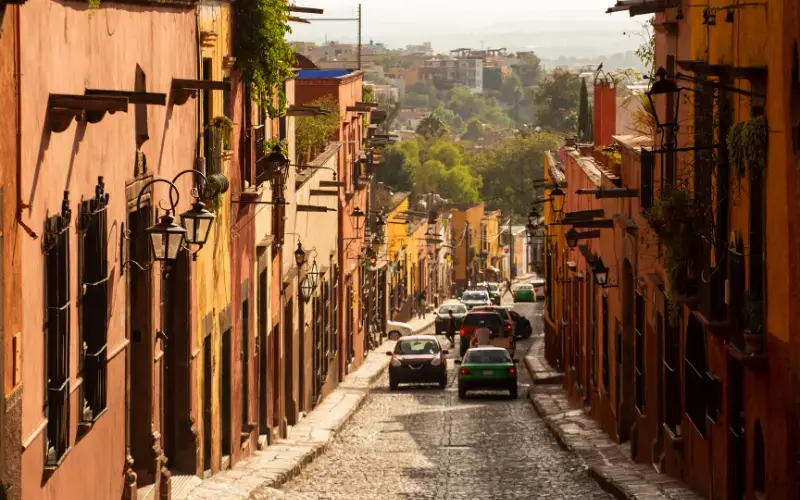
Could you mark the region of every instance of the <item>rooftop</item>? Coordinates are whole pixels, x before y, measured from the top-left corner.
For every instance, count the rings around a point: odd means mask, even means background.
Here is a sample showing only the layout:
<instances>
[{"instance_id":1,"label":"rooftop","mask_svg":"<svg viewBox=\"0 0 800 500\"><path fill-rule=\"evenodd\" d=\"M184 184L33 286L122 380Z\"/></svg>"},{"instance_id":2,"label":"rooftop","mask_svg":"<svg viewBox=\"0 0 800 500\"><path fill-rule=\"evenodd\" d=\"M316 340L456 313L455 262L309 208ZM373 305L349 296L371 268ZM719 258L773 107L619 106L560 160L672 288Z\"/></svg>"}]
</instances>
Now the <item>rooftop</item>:
<instances>
[{"instance_id":1,"label":"rooftop","mask_svg":"<svg viewBox=\"0 0 800 500\"><path fill-rule=\"evenodd\" d=\"M301 69L295 78L300 79L331 79L344 77L354 73L354 70L348 69Z\"/></svg>"}]
</instances>

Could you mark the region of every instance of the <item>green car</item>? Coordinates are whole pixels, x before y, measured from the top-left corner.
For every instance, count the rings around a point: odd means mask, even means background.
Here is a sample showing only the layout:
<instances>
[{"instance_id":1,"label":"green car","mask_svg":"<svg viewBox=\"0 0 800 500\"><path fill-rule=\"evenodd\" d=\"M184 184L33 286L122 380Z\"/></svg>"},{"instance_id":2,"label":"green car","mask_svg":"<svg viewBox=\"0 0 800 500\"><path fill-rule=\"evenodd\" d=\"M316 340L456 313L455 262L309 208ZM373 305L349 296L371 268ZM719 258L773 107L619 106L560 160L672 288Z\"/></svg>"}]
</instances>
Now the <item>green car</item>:
<instances>
[{"instance_id":1,"label":"green car","mask_svg":"<svg viewBox=\"0 0 800 500\"><path fill-rule=\"evenodd\" d=\"M460 366L458 374L458 389L459 399L465 398L468 391L474 389L497 389L508 390L512 399L516 399L518 395L516 361L511 358L507 349L500 347L475 347L467 350L463 360L456 360L455 363Z\"/></svg>"},{"instance_id":2,"label":"green car","mask_svg":"<svg viewBox=\"0 0 800 500\"><path fill-rule=\"evenodd\" d=\"M520 302L534 302L536 298L533 285L524 283L519 283L512 291L512 293L515 303Z\"/></svg>"}]
</instances>

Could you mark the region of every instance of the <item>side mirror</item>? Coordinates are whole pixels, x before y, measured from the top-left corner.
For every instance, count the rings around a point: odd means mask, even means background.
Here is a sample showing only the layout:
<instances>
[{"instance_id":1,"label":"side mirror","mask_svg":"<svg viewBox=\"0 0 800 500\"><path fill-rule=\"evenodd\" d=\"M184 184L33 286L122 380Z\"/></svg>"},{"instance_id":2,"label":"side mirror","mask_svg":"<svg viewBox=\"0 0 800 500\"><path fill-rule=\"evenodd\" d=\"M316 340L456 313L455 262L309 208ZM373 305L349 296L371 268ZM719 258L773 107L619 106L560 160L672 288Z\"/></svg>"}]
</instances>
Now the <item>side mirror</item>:
<instances>
[{"instance_id":1,"label":"side mirror","mask_svg":"<svg viewBox=\"0 0 800 500\"><path fill-rule=\"evenodd\" d=\"M457 360L454 360L454 364L459 365L463 362L459 359L455 359Z\"/></svg>"},{"instance_id":2,"label":"side mirror","mask_svg":"<svg viewBox=\"0 0 800 500\"><path fill-rule=\"evenodd\" d=\"M387 351L385 354L388 356L392 356L394 354L390 351Z\"/></svg>"},{"instance_id":3,"label":"side mirror","mask_svg":"<svg viewBox=\"0 0 800 500\"><path fill-rule=\"evenodd\" d=\"M445 355L449 354L449 350L442 350L442 354Z\"/></svg>"}]
</instances>

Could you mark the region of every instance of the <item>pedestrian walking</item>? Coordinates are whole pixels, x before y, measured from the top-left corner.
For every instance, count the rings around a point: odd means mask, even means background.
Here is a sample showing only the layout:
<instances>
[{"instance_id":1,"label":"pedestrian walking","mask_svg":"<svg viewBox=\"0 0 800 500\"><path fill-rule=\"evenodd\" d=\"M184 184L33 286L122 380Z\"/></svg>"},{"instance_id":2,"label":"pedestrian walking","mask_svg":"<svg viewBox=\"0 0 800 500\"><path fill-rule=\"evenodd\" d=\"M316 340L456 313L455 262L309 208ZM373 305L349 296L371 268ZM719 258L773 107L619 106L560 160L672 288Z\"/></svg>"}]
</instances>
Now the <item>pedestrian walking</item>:
<instances>
[{"instance_id":1,"label":"pedestrian walking","mask_svg":"<svg viewBox=\"0 0 800 500\"><path fill-rule=\"evenodd\" d=\"M449 316L447 330L447 338L449 342L451 347L455 347L455 319L453 315L453 310L448 311Z\"/></svg>"},{"instance_id":2,"label":"pedestrian walking","mask_svg":"<svg viewBox=\"0 0 800 500\"><path fill-rule=\"evenodd\" d=\"M426 295L425 291L421 291L418 296L418 318L423 319L426 313L426 305L427 307L426 299Z\"/></svg>"}]
</instances>

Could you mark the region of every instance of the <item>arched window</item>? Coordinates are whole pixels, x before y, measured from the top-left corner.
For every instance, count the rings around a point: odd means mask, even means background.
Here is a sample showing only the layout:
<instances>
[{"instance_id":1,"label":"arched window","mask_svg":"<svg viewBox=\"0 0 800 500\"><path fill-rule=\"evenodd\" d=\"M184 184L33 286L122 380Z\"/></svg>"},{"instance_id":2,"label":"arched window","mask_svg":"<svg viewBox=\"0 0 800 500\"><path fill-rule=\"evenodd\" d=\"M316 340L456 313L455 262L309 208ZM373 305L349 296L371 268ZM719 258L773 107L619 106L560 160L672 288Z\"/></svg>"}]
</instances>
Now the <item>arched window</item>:
<instances>
[{"instance_id":1,"label":"arched window","mask_svg":"<svg viewBox=\"0 0 800 500\"><path fill-rule=\"evenodd\" d=\"M765 458L765 448L762 429L760 422L758 419L755 423L753 446L754 450L753 469L754 479L753 477L754 490L760 492L765 492L766 475Z\"/></svg>"}]
</instances>

